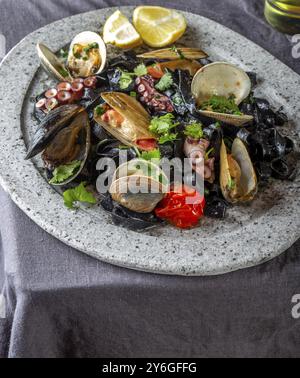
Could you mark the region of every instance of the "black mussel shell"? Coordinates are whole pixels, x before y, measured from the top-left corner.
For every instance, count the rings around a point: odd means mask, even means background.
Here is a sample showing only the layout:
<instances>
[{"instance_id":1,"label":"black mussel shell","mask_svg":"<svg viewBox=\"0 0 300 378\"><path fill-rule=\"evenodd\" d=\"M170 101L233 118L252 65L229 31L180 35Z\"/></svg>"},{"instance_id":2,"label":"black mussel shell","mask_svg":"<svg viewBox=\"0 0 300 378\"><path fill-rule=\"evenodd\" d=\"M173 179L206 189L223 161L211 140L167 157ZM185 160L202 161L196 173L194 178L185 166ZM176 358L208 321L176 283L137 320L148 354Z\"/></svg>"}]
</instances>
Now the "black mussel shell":
<instances>
[{"instance_id":1,"label":"black mussel shell","mask_svg":"<svg viewBox=\"0 0 300 378\"><path fill-rule=\"evenodd\" d=\"M154 213L144 214L137 213L129 210L120 205L112 200L111 196L108 193L102 201L101 205L104 210L108 212L112 215L112 219L115 224L123 227L133 231L143 231L154 227L163 223L161 220L156 217Z\"/></svg>"},{"instance_id":2,"label":"black mussel shell","mask_svg":"<svg viewBox=\"0 0 300 378\"><path fill-rule=\"evenodd\" d=\"M282 180L293 180L296 178L298 171L298 166L299 156L300 155L295 152L293 152L283 157L273 160L271 163L272 174L274 178Z\"/></svg>"},{"instance_id":3,"label":"black mussel shell","mask_svg":"<svg viewBox=\"0 0 300 378\"><path fill-rule=\"evenodd\" d=\"M43 151L61 130L69 125L80 112L84 110L80 105L65 105L51 111L43 120L36 131L32 139L25 159L30 159L38 154Z\"/></svg>"}]
</instances>

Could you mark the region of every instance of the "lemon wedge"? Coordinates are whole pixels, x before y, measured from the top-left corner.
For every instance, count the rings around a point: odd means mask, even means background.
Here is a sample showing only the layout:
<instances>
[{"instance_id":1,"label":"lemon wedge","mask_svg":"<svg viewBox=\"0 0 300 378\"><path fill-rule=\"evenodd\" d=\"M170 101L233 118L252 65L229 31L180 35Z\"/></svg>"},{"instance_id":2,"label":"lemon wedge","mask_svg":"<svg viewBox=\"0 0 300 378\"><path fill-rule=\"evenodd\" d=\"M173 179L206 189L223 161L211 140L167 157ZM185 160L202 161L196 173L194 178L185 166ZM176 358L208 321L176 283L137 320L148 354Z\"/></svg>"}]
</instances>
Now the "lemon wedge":
<instances>
[{"instance_id":1,"label":"lemon wedge","mask_svg":"<svg viewBox=\"0 0 300 378\"><path fill-rule=\"evenodd\" d=\"M173 10L161 7L151 6L140 6L135 9L133 16L133 22L135 27L140 34L145 43L150 46L156 48L160 48L165 47L174 43L185 33L187 26L186 20L183 15Z\"/></svg>"},{"instance_id":2,"label":"lemon wedge","mask_svg":"<svg viewBox=\"0 0 300 378\"><path fill-rule=\"evenodd\" d=\"M103 35L104 42L108 44L112 44L120 48L130 49L139 46L143 43L141 37L134 27L130 22L125 15L124 15L118 10L108 18L104 26Z\"/></svg>"}]
</instances>

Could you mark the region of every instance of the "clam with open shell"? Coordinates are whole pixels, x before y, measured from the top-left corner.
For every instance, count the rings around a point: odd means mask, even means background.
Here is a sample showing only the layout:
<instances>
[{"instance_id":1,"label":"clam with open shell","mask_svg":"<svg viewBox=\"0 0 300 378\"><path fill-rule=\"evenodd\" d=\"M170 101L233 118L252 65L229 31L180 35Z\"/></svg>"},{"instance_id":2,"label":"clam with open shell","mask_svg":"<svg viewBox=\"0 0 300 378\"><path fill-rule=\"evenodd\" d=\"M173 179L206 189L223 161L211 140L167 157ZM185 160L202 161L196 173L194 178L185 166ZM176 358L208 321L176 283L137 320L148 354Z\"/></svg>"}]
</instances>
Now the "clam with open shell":
<instances>
[{"instance_id":1,"label":"clam with open shell","mask_svg":"<svg viewBox=\"0 0 300 378\"><path fill-rule=\"evenodd\" d=\"M142 150L151 150L157 147L157 141L155 136L149 131L149 127L151 119L149 114L141 104L134 98L126 94L117 92L109 92L103 93L101 95L106 104L107 108L104 114L99 114L95 108L94 119L100 125L110 134L124 144L131 147L135 146Z\"/></svg>"},{"instance_id":2,"label":"clam with open shell","mask_svg":"<svg viewBox=\"0 0 300 378\"><path fill-rule=\"evenodd\" d=\"M115 172L109 192L112 196L113 200L130 210L139 213L150 213L155 209L158 204L164 197L168 190L168 181L167 177L159 167L151 162L140 159L135 159L120 166Z\"/></svg>"},{"instance_id":3,"label":"clam with open shell","mask_svg":"<svg viewBox=\"0 0 300 378\"><path fill-rule=\"evenodd\" d=\"M203 104L208 101L214 96L222 97L226 99L233 98L236 105L240 105L249 95L251 91L251 81L248 75L241 69L232 64L221 62L216 62L203 67L195 74L192 84L192 92L200 109ZM240 114L229 114L217 112L207 109L198 110L201 115L223 122L237 126L241 126L253 121L253 117L248 115Z\"/></svg>"},{"instance_id":4,"label":"clam with open shell","mask_svg":"<svg viewBox=\"0 0 300 378\"><path fill-rule=\"evenodd\" d=\"M106 64L107 56L106 46L101 36L94 32L86 31L76 36L71 43L66 64L63 63L48 47L43 44L38 43L37 48L38 54L42 65L46 71L60 81L66 81L71 82L78 77L85 78L99 74L104 70Z\"/></svg>"},{"instance_id":5,"label":"clam with open shell","mask_svg":"<svg viewBox=\"0 0 300 378\"><path fill-rule=\"evenodd\" d=\"M222 142L220 156L220 185L224 197L229 203L248 202L254 199L254 198L257 193L258 187L257 178L254 167L247 149L244 143L238 138L236 138L233 143L232 148L230 153L227 153L227 148L223 140Z\"/></svg>"}]
</instances>

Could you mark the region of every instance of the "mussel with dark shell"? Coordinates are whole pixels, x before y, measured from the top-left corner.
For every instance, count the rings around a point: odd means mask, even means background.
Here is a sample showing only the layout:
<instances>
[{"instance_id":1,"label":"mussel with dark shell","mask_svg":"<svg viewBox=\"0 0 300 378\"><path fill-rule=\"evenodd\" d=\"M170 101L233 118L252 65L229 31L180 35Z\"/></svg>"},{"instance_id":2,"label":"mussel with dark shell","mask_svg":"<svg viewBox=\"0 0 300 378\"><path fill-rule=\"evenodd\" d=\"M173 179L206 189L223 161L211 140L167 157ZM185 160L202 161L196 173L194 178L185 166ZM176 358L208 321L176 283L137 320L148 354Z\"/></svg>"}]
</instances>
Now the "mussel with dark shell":
<instances>
[{"instance_id":1,"label":"mussel with dark shell","mask_svg":"<svg viewBox=\"0 0 300 378\"><path fill-rule=\"evenodd\" d=\"M51 172L62 166L66 167L70 164L76 163L76 169L66 178L64 178L58 182L50 182L54 185L64 186L74 180L82 171L86 163L90 151L91 143L91 134L88 113L80 107L76 106L68 106L68 110L60 108L55 117L53 117L53 112L47 118L47 122L43 122L40 126L36 134L28 154L26 158L30 158L43 151L42 156L45 167Z\"/></svg>"},{"instance_id":2,"label":"mussel with dark shell","mask_svg":"<svg viewBox=\"0 0 300 378\"><path fill-rule=\"evenodd\" d=\"M36 131L31 140L31 142L28 148L26 159L32 158L44 150L61 130L69 125L75 118L78 114L84 111L84 108L79 105L65 105L54 110L49 113L43 120Z\"/></svg>"}]
</instances>

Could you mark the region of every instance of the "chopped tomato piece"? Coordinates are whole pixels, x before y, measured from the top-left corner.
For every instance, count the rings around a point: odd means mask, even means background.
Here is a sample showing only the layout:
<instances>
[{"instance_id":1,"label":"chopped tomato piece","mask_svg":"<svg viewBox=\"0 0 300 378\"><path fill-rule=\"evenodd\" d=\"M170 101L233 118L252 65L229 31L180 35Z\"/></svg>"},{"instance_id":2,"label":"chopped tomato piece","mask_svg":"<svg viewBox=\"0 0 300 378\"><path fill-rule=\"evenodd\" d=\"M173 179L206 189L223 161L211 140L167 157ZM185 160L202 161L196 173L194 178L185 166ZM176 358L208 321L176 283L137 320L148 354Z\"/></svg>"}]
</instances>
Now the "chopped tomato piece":
<instances>
[{"instance_id":1,"label":"chopped tomato piece","mask_svg":"<svg viewBox=\"0 0 300 378\"><path fill-rule=\"evenodd\" d=\"M137 146L142 150L146 151L150 151L154 150L157 146L157 141L154 139L141 139L136 141Z\"/></svg>"},{"instance_id":2,"label":"chopped tomato piece","mask_svg":"<svg viewBox=\"0 0 300 378\"><path fill-rule=\"evenodd\" d=\"M186 229L197 226L199 220L204 214L205 202L205 198L201 195L195 190L186 186L180 187L174 187L166 196L160 203L155 211L156 216L162 219L168 220L172 224L179 228Z\"/></svg>"},{"instance_id":3,"label":"chopped tomato piece","mask_svg":"<svg viewBox=\"0 0 300 378\"><path fill-rule=\"evenodd\" d=\"M148 72L153 78L157 79L161 79L164 75L165 73L162 68L160 64L157 64L153 66L150 66L147 68Z\"/></svg>"}]
</instances>

